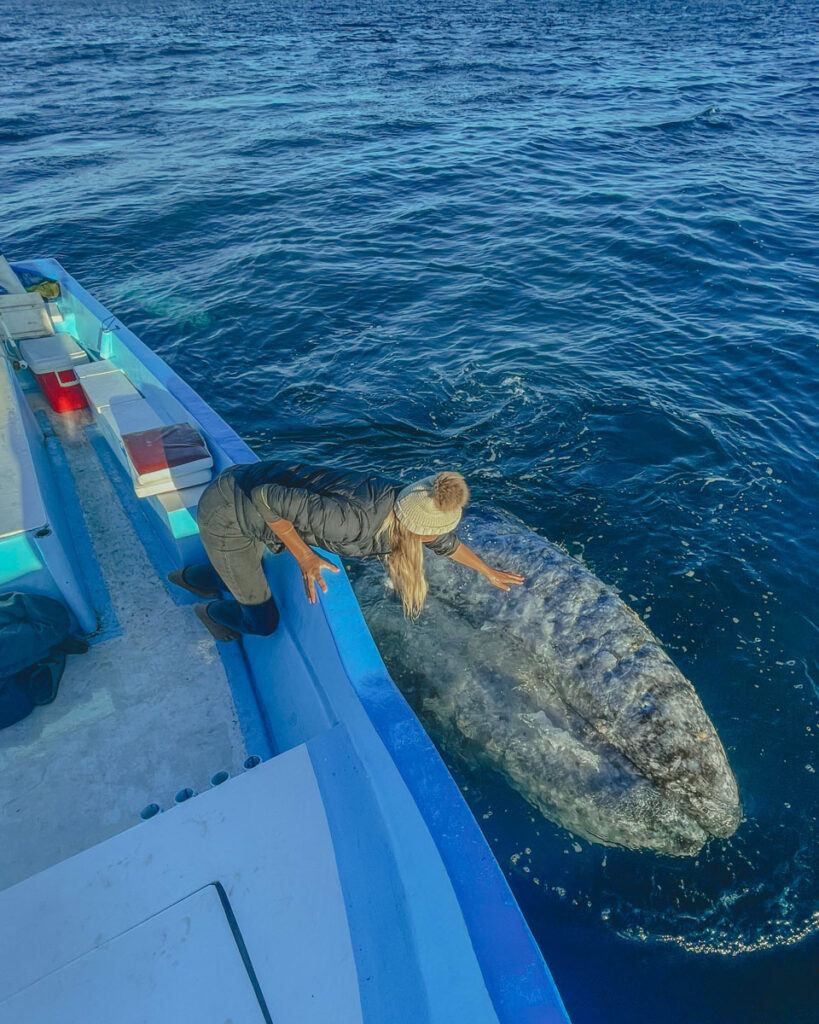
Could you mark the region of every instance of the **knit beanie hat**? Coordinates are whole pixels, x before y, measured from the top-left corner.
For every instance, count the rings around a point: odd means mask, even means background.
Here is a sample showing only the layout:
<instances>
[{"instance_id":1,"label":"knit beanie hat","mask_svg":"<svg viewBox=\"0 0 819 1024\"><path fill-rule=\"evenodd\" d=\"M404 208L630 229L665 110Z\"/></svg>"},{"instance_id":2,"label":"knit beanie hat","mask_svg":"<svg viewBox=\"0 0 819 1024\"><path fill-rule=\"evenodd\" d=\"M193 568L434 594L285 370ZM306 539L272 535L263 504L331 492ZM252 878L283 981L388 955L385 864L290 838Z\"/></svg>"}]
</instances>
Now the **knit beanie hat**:
<instances>
[{"instance_id":1,"label":"knit beanie hat","mask_svg":"<svg viewBox=\"0 0 819 1024\"><path fill-rule=\"evenodd\" d=\"M411 533L422 536L438 536L449 532L457 526L461 518L463 508L469 500L469 489L462 475L455 472L445 472L426 477L404 488L399 492L395 504L395 515L402 525Z\"/></svg>"}]
</instances>

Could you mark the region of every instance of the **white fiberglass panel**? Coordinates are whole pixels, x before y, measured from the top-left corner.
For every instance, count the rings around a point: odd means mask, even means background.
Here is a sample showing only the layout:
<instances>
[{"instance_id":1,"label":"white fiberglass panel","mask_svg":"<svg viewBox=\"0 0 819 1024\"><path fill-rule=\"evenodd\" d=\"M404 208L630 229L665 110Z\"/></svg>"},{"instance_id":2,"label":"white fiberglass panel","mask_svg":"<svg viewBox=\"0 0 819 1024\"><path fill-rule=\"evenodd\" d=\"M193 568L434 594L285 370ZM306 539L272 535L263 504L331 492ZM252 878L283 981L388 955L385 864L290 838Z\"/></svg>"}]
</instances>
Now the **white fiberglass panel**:
<instances>
[{"instance_id":1,"label":"white fiberglass panel","mask_svg":"<svg viewBox=\"0 0 819 1024\"><path fill-rule=\"evenodd\" d=\"M222 1024L226 1021L240 1021L244 1024L264 1024L265 1018L215 886L209 885L65 965L0 1004L0 1024L87 1024L92 1021L125 1024L195 1021L199 1024Z\"/></svg>"}]
</instances>

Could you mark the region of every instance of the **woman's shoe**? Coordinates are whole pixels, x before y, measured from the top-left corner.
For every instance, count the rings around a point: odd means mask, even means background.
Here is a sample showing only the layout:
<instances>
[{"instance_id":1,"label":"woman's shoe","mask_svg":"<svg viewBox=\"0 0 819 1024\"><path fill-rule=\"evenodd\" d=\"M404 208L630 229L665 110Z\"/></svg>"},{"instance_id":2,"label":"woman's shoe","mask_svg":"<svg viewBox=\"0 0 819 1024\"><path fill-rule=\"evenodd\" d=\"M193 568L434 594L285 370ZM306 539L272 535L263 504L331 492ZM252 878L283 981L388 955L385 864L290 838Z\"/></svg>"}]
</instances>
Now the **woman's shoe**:
<instances>
[{"instance_id":1,"label":"woman's shoe","mask_svg":"<svg viewBox=\"0 0 819 1024\"><path fill-rule=\"evenodd\" d=\"M209 604L198 604L194 605L194 612L202 623L216 640L222 642L228 642L238 640L241 634L235 630L228 627L212 618L208 610L212 604L225 604L228 602L212 602Z\"/></svg>"},{"instance_id":2,"label":"woman's shoe","mask_svg":"<svg viewBox=\"0 0 819 1024\"><path fill-rule=\"evenodd\" d=\"M209 566L195 565L197 566L188 566L170 573L167 578L173 584L197 596L205 598L218 598L221 591L220 585L221 581L213 568Z\"/></svg>"},{"instance_id":3,"label":"woman's shoe","mask_svg":"<svg viewBox=\"0 0 819 1024\"><path fill-rule=\"evenodd\" d=\"M239 605L241 612L241 633L259 636L268 636L275 632L278 626L280 617L274 598L272 596L262 603L257 605Z\"/></svg>"},{"instance_id":4,"label":"woman's shoe","mask_svg":"<svg viewBox=\"0 0 819 1024\"><path fill-rule=\"evenodd\" d=\"M215 600L204 605L198 604L193 607L200 620L218 641L236 640L241 635L269 636L275 631L279 622L279 612L272 596L258 605L245 605L233 600Z\"/></svg>"}]
</instances>

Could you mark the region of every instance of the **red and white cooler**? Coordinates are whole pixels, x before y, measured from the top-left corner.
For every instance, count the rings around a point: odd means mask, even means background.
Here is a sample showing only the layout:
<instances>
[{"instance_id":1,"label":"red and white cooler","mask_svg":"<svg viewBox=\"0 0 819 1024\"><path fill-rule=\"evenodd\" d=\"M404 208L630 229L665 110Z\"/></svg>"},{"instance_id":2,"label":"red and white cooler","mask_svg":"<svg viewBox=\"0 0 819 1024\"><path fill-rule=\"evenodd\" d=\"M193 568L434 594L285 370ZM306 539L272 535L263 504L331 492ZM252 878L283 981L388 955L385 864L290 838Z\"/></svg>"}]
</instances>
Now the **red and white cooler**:
<instances>
[{"instance_id":1,"label":"red and white cooler","mask_svg":"<svg viewBox=\"0 0 819 1024\"><path fill-rule=\"evenodd\" d=\"M58 332L52 335L24 340L18 343L21 356L28 365L51 406L59 414L87 407L87 400L73 367L89 362L88 356L71 335L63 332Z\"/></svg>"}]
</instances>

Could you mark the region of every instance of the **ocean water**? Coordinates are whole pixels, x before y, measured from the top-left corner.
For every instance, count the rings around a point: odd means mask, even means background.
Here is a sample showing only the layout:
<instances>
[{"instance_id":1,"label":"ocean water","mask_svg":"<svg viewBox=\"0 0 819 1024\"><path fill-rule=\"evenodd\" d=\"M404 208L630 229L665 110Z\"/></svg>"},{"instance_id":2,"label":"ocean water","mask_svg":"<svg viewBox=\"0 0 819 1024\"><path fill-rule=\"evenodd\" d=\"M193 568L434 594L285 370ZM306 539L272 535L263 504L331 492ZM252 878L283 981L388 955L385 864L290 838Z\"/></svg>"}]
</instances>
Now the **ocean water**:
<instances>
[{"instance_id":1,"label":"ocean water","mask_svg":"<svg viewBox=\"0 0 819 1024\"><path fill-rule=\"evenodd\" d=\"M817 689L819 674L817 415L819 69L815 4L802 2L420 3L145 2L138 4L0 4L0 247L11 258L53 254L180 372L264 456L293 455L411 477L435 468L461 468L480 503L498 509L578 555L640 613L695 685L724 742L741 788L745 817L736 835L685 861L589 844L546 821L491 770L455 760L451 763L545 953L576 1024L664 1021L668 1024L793 1024L815 1020Z\"/></svg>"}]
</instances>

